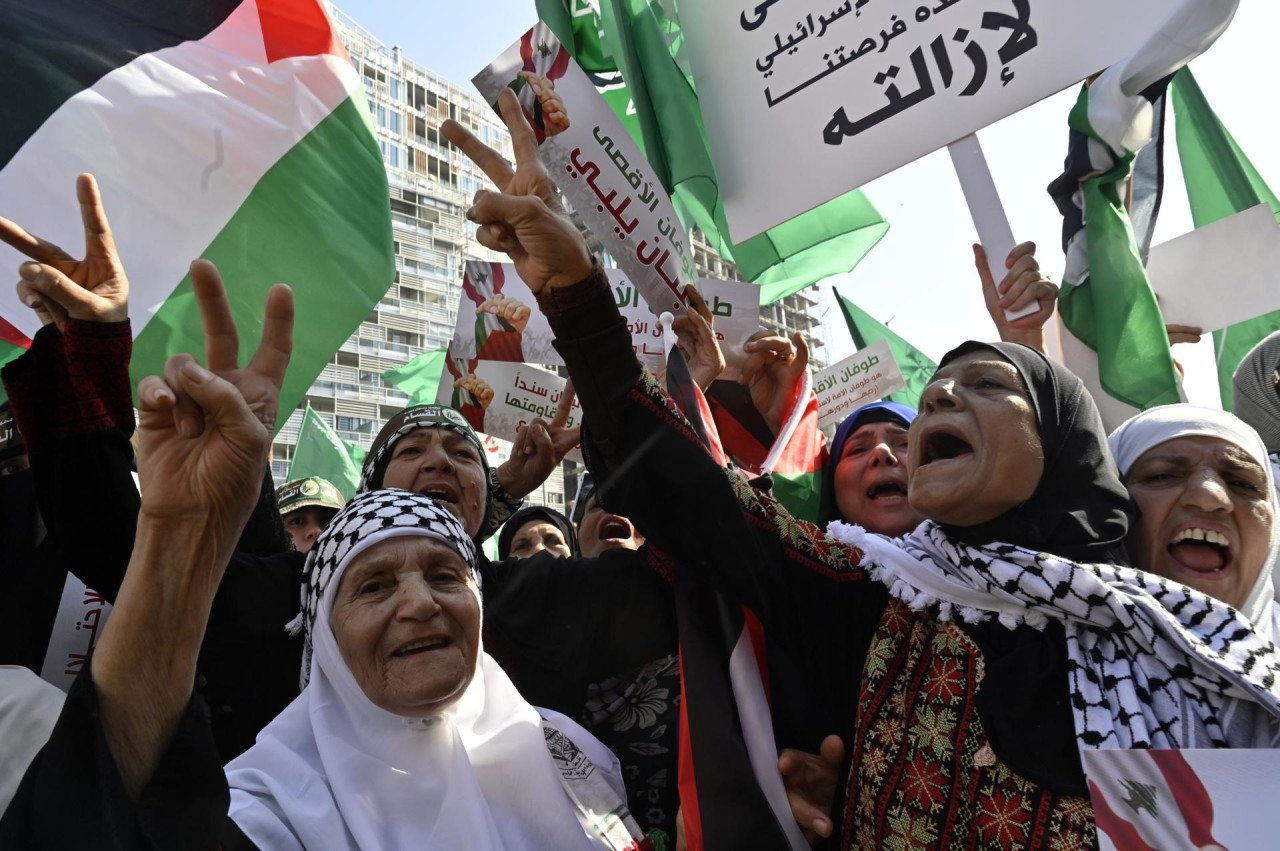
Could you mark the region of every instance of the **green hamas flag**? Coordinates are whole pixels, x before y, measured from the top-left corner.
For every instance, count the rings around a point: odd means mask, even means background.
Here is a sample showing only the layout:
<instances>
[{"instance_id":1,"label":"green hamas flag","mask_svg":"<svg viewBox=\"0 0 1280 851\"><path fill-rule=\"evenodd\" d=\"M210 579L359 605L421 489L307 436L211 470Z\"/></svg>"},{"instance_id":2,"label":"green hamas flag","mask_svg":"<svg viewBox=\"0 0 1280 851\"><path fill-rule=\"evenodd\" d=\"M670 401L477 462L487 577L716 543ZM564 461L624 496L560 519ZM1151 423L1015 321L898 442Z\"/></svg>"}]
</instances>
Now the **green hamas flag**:
<instances>
[{"instance_id":1,"label":"green hamas flag","mask_svg":"<svg viewBox=\"0 0 1280 851\"><path fill-rule=\"evenodd\" d=\"M307 404L288 476L289 482L312 476L330 481L348 501L352 499L357 488L366 453L364 449L339 437L317 413Z\"/></svg>"},{"instance_id":2,"label":"green hamas flag","mask_svg":"<svg viewBox=\"0 0 1280 851\"><path fill-rule=\"evenodd\" d=\"M599 18L595 9L585 0L536 0L536 8L539 19L548 25L559 41L568 48L580 67L589 74L617 72L616 64L606 51L602 40Z\"/></svg>"},{"instance_id":3,"label":"green hamas flag","mask_svg":"<svg viewBox=\"0 0 1280 851\"><path fill-rule=\"evenodd\" d=\"M439 349L426 352L418 356L402 367L387 371L382 375L384 383L396 387L409 396L408 406L436 403L436 395L443 371L447 349Z\"/></svg>"},{"instance_id":4,"label":"green hamas flag","mask_svg":"<svg viewBox=\"0 0 1280 851\"><path fill-rule=\"evenodd\" d=\"M1189 68L1184 68L1175 76L1170 89L1174 107L1176 140L1194 223L1198 228L1267 202L1280 220L1280 203L1208 104ZM1274 312L1214 332L1221 400L1225 410L1233 410L1232 374L1246 354L1265 337L1280 329L1280 312Z\"/></svg>"},{"instance_id":5,"label":"green hamas flag","mask_svg":"<svg viewBox=\"0 0 1280 851\"><path fill-rule=\"evenodd\" d=\"M920 396L937 369L937 365L923 353L843 296L833 288L855 346L860 350L881 340L886 340L907 384L903 390L889 395L886 399L913 407L918 407Z\"/></svg>"},{"instance_id":6,"label":"green hamas flag","mask_svg":"<svg viewBox=\"0 0 1280 851\"><path fill-rule=\"evenodd\" d=\"M874 247L888 230L888 224L861 191L854 191L737 245L731 243L696 91L684 52L684 42L674 0L606 0L603 5L605 47L621 72L630 97L605 95L616 111L625 104L621 122L634 134L638 122L636 141L663 182L687 226L696 225L722 257L735 263L743 276L761 286L761 303L769 304L829 276L850 271ZM541 0L539 10L544 4L556 5L555 0Z\"/></svg>"}]
</instances>

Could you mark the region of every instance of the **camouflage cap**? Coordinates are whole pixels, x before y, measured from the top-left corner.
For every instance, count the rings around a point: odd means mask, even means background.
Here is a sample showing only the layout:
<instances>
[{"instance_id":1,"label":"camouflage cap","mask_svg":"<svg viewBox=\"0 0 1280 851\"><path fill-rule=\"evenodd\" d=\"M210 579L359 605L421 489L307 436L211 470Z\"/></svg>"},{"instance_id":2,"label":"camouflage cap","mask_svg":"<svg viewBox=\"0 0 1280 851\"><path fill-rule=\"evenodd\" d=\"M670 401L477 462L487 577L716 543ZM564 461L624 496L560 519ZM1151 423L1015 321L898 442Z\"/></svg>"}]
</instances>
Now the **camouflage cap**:
<instances>
[{"instance_id":1,"label":"camouflage cap","mask_svg":"<svg viewBox=\"0 0 1280 851\"><path fill-rule=\"evenodd\" d=\"M314 506L341 510L347 502L333 484L322 478L314 476L288 482L275 492L280 513L284 515L302 508Z\"/></svg>"}]
</instances>

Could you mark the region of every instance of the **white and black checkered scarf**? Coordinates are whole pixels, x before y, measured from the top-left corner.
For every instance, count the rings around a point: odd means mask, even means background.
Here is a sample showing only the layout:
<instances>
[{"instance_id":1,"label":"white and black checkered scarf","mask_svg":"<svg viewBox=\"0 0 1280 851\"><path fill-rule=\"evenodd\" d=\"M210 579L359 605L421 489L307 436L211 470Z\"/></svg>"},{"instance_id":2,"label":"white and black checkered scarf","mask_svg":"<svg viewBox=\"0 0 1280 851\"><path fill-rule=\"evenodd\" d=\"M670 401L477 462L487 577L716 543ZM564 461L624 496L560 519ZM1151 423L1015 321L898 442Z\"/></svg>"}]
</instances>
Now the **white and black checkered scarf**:
<instances>
[{"instance_id":1,"label":"white and black checkered scarf","mask_svg":"<svg viewBox=\"0 0 1280 851\"><path fill-rule=\"evenodd\" d=\"M292 632L302 631L305 638L300 684L305 689L310 674L315 622L320 603L339 568L358 544L366 547L386 536L383 532L396 531L402 534L418 534L444 542L458 552L475 573L476 547L454 515L430 498L406 490L384 489L359 494L338 513L320 535L309 553L305 564L302 588L302 609L298 618L288 626Z\"/></svg>"}]
</instances>

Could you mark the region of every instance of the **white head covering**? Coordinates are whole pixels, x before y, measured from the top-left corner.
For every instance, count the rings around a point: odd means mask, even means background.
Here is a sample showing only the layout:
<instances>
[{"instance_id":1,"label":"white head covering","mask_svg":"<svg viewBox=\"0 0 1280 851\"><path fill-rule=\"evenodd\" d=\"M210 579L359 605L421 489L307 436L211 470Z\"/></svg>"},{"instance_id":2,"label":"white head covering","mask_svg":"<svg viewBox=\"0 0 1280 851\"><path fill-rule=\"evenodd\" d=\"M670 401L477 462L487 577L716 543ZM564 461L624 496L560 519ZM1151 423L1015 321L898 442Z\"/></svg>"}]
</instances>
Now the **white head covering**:
<instances>
[{"instance_id":1,"label":"white head covering","mask_svg":"<svg viewBox=\"0 0 1280 851\"><path fill-rule=\"evenodd\" d=\"M1269 453L1280 452L1280 395L1275 390L1273 376L1280 363L1280 330L1265 338L1242 359L1233 376L1234 411L1237 416L1256 430L1262 438Z\"/></svg>"},{"instance_id":2,"label":"white head covering","mask_svg":"<svg viewBox=\"0 0 1280 851\"><path fill-rule=\"evenodd\" d=\"M259 734L256 745L226 767L231 794L230 816L258 847L274 849L593 849L606 847L585 832L551 757L539 712L521 697L499 666L481 649L474 677L458 702L434 718L406 718L378 708L364 694L343 659L328 618L344 571L359 554L386 538L408 535L429 537L449 543L474 566L474 547L455 518L428 498L405 491L383 490L360 495L336 516L309 555L303 597L316 603L305 608L310 647L310 683L296 700ZM616 758L588 733L565 717L544 711L549 721L567 736L606 777L614 791L625 800Z\"/></svg>"},{"instance_id":3,"label":"white head covering","mask_svg":"<svg viewBox=\"0 0 1280 851\"><path fill-rule=\"evenodd\" d=\"M1259 633L1269 639L1280 633L1275 626L1278 611L1274 602L1274 573L1280 541L1280 502L1277 498L1266 448L1257 432L1233 414L1219 410L1186 404L1175 404L1152 408L1130 419L1115 430L1109 437L1109 443L1122 476L1126 476L1136 461L1149 450L1170 440L1198 436L1217 438L1233 444L1247 453L1262 467L1267 477L1267 490L1273 513L1273 518L1268 556L1241 611L1252 623Z\"/></svg>"}]
</instances>

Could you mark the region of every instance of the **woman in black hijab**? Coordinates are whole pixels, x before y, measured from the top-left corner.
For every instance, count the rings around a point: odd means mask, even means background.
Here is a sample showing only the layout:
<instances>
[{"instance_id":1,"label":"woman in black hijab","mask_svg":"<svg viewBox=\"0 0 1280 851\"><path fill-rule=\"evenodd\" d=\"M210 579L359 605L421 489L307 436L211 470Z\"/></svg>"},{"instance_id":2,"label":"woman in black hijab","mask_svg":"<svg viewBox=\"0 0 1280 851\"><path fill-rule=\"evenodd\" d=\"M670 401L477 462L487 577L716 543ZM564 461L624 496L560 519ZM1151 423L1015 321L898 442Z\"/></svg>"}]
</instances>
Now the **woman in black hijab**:
<instances>
[{"instance_id":1,"label":"woman in black hijab","mask_svg":"<svg viewBox=\"0 0 1280 851\"><path fill-rule=\"evenodd\" d=\"M560 512L541 506L532 506L518 511L509 518L501 529L497 543L499 560L505 560L510 557L525 558L545 550L561 557L577 557L581 554L577 535L571 522ZM537 540L522 541L519 537L523 531L525 539L534 536Z\"/></svg>"},{"instance_id":2,"label":"woman in black hijab","mask_svg":"<svg viewBox=\"0 0 1280 851\"><path fill-rule=\"evenodd\" d=\"M928 520L905 538L889 539L833 523L836 542L737 478L718 471L662 390L633 365L630 386L621 386L635 357L617 325L602 282L598 299L576 289L594 286L591 278L543 302L586 415L584 452L607 505L630 516L655 548L751 608L827 705L839 707L845 753L829 820L804 823L824 836L836 831L842 848L915 843L1033 848L1097 842L1078 750L1080 746L1219 746L1230 742L1212 719L1234 681L1280 714L1279 696L1240 669L1213 671L1218 683L1204 690L1193 659L1214 640L1183 618L1171 628L1152 588L1139 602L1113 591L1118 584L1144 584L1118 562L1133 510L1108 451L1100 416L1078 378L1032 349L1013 344L966 343L946 355L925 394L909 440L910 500ZM1144 706L1125 700L1156 682L1179 693L1176 699ZM1080 652L1089 644L1105 648L1106 664ZM1275 668L1275 649L1257 649L1266 670ZM1162 666L1173 653L1188 663L1176 672ZM1118 623L1142 623L1130 636Z\"/></svg>"}]
</instances>

